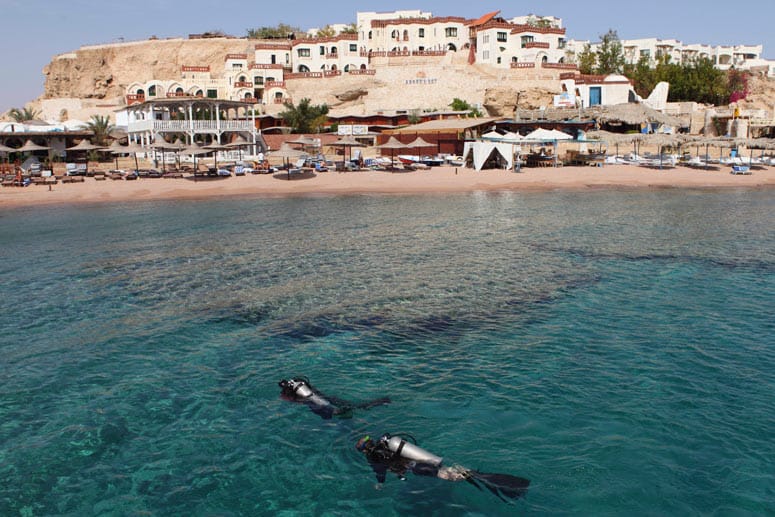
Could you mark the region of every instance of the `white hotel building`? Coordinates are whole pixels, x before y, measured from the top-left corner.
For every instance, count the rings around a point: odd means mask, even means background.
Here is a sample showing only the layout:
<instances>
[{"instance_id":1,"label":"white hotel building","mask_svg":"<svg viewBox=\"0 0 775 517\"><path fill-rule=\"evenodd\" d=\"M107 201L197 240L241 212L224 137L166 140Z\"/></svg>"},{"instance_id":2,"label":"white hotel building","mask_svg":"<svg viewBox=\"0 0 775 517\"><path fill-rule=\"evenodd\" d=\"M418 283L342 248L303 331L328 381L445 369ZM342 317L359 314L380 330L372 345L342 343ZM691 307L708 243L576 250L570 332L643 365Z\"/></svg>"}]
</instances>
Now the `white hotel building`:
<instances>
[{"instance_id":1,"label":"white hotel building","mask_svg":"<svg viewBox=\"0 0 775 517\"><path fill-rule=\"evenodd\" d=\"M297 79L320 79L335 78L343 74L374 75L373 58L443 57L450 52L464 52L469 64L485 65L498 69L546 69L575 70L573 55L582 50L586 41L566 40L566 31L560 18L527 16L504 19L497 10L474 20L457 17L434 17L432 13L419 10L385 12L357 12L356 33L340 33L333 37L272 40L256 40L252 53L225 55L223 70L216 70L193 63L182 66L180 78L172 80L154 80L131 84L126 91L126 104L161 98L191 96L266 104L281 104L288 99L287 82ZM761 70L775 77L775 62L761 59L762 45L731 46L685 45L679 41L651 38L622 41L627 62L636 64L643 56L653 64L662 56L670 56L672 62L683 62L693 57L708 57L721 69Z\"/></svg>"}]
</instances>

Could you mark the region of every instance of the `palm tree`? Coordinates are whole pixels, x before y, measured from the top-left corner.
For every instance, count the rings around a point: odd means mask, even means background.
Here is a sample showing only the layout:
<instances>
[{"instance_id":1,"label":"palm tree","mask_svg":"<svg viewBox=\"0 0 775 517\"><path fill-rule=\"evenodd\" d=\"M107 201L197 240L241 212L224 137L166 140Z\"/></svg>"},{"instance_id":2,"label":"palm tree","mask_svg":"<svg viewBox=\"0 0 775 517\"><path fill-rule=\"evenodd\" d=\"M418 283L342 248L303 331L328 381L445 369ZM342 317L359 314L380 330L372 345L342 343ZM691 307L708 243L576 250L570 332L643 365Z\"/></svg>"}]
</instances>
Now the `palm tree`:
<instances>
[{"instance_id":1,"label":"palm tree","mask_svg":"<svg viewBox=\"0 0 775 517\"><path fill-rule=\"evenodd\" d=\"M107 140L110 134L116 127L112 124L111 125L109 116L92 115L91 120L82 126L83 129L93 132L94 135L92 144L103 146L107 144Z\"/></svg>"},{"instance_id":2,"label":"palm tree","mask_svg":"<svg viewBox=\"0 0 775 517\"><path fill-rule=\"evenodd\" d=\"M22 109L17 108L13 108L9 111L9 115L17 122L21 123L33 120L37 118L41 112L31 108L26 107Z\"/></svg>"},{"instance_id":3,"label":"palm tree","mask_svg":"<svg viewBox=\"0 0 775 517\"><path fill-rule=\"evenodd\" d=\"M329 109L326 104L318 105L311 105L310 98L303 98L296 107L290 101L284 104L285 110L278 115L290 126L297 133L310 133L314 130L319 130L326 122Z\"/></svg>"}]
</instances>

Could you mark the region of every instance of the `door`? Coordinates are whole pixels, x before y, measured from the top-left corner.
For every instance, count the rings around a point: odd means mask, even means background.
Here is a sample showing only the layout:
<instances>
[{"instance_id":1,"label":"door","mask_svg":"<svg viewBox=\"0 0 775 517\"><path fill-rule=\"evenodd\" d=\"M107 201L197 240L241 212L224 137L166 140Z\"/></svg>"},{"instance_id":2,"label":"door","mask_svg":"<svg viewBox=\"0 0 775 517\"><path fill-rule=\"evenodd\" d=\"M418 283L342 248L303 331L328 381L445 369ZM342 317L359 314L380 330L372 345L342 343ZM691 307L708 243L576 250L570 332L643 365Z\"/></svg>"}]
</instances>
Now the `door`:
<instances>
[{"instance_id":1,"label":"door","mask_svg":"<svg viewBox=\"0 0 775 517\"><path fill-rule=\"evenodd\" d=\"M593 106L600 105L602 96L601 87L590 87L589 92L589 106Z\"/></svg>"}]
</instances>

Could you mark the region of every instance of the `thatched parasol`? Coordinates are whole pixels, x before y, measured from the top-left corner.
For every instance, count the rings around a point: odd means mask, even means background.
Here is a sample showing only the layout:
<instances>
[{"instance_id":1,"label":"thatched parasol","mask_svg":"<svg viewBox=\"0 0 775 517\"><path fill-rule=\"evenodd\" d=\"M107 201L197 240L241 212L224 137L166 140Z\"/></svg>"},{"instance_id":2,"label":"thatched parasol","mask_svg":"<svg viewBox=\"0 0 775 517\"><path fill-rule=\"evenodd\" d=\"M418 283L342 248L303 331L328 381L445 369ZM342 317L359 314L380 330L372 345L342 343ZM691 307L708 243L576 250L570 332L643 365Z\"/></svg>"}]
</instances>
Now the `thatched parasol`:
<instances>
[{"instance_id":1,"label":"thatched parasol","mask_svg":"<svg viewBox=\"0 0 775 517\"><path fill-rule=\"evenodd\" d=\"M66 149L68 151L83 151L85 155L86 171L88 173L88 152L96 150L102 150L106 147L93 144L91 142L89 139L83 139L76 145Z\"/></svg>"},{"instance_id":2,"label":"thatched parasol","mask_svg":"<svg viewBox=\"0 0 775 517\"><path fill-rule=\"evenodd\" d=\"M410 147L404 144L398 140L392 135L387 142L376 147L383 150L391 150L391 169L393 165L393 158L395 150L404 150Z\"/></svg>"},{"instance_id":3,"label":"thatched parasol","mask_svg":"<svg viewBox=\"0 0 775 517\"><path fill-rule=\"evenodd\" d=\"M194 157L194 170L197 171L197 166L196 157L202 155L209 154L210 150L202 147L195 143L181 150L180 154L188 155Z\"/></svg>"},{"instance_id":4,"label":"thatched parasol","mask_svg":"<svg viewBox=\"0 0 775 517\"><path fill-rule=\"evenodd\" d=\"M343 156L344 154L344 149L349 148L350 150L350 162L352 159L352 147L365 147L365 145L351 137L347 136L343 136L343 137L329 145L333 147L343 147Z\"/></svg>"},{"instance_id":5,"label":"thatched parasol","mask_svg":"<svg viewBox=\"0 0 775 517\"><path fill-rule=\"evenodd\" d=\"M32 152L39 151L50 150L50 147L38 145L31 141L33 140L28 139L23 146L18 149L15 149L16 152Z\"/></svg>"},{"instance_id":6,"label":"thatched parasol","mask_svg":"<svg viewBox=\"0 0 775 517\"><path fill-rule=\"evenodd\" d=\"M227 150L230 148L223 144L216 142L211 143L211 144L203 146L204 148L209 150L213 152L214 162L214 166L217 171L217 153L220 151Z\"/></svg>"}]
</instances>

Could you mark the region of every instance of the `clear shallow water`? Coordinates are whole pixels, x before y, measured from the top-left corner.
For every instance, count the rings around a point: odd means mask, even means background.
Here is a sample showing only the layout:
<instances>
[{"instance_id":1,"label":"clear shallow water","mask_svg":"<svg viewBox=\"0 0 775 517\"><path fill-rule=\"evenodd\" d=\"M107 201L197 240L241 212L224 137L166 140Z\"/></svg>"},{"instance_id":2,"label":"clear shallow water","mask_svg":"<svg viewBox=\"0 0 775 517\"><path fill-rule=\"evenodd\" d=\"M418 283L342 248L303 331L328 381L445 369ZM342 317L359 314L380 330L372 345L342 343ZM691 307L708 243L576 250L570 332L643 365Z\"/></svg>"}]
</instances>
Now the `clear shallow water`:
<instances>
[{"instance_id":1,"label":"clear shallow water","mask_svg":"<svg viewBox=\"0 0 775 517\"><path fill-rule=\"evenodd\" d=\"M775 513L775 241L772 192L661 192L482 194L430 197L360 196L37 208L0 213L0 515L709 515ZM352 446L363 433L413 433L422 445L453 463L531 478L531 493L512 507L467 485L411 476L405 483L390 477L384 489L376 492L371 471ZM306 374L323 392L354 401L389 395L394 402L346 420L323 421L303 407L278 400L279 378Z\"/></svg>"}]
</instances>

